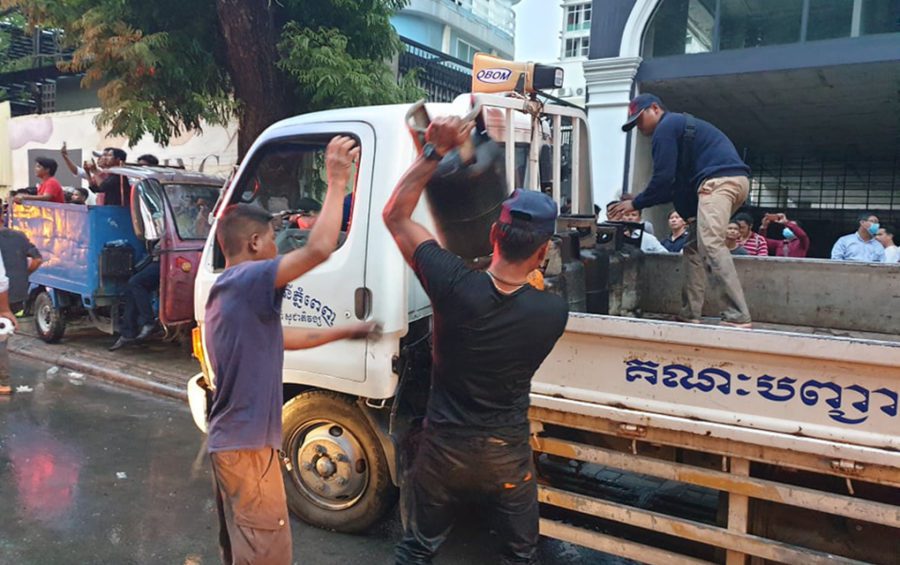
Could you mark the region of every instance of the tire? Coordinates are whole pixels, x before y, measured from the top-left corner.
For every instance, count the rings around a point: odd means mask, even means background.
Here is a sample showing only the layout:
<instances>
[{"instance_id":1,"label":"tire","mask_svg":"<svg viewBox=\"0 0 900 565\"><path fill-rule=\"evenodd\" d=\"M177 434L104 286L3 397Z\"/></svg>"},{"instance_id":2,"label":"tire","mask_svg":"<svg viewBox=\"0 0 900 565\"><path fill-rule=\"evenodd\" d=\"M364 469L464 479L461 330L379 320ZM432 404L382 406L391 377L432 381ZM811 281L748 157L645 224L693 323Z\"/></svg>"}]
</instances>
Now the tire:
<instances>
[{"instance_id":1,"label":"tire","mask_svg":"<svg viewBox=\"0 0 900 565\"><path fill-rule=\"evenodd\" d=\"M42 291L36 297L34 301L34 316L35 328L40 338L47 343L54 343L59 341L63 337L65 330L65 319L61 311L54 306L52 299L46 291Z\"/></svg>"},{"instance_id":2,"label":"tire","mask_svg":"<svg viewBox=\"0 0 900 565\"><path fill-rule=\"evenodd\" d=\"M309 391L295 397L285 404L283 411L283 434L282 449L293 465L290 471L284 470L285 487L289 509L303 521L324 529L346 533L359 533L367 530L381 519L397 500L397 488L392 484L386 459L378 439L352 398L326 391Z\"/></svg>"}]
</instances>

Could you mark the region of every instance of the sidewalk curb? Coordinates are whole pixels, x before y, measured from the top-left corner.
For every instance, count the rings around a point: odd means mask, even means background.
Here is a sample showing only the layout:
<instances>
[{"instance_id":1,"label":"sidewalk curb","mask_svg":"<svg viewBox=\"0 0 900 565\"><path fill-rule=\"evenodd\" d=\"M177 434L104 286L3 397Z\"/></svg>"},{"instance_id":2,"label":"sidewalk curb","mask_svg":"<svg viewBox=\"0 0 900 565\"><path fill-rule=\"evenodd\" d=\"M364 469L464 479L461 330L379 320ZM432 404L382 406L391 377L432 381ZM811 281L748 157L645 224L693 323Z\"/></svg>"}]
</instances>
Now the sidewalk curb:
<instances>
[{"instance_id":1,"label":"sidewalk curb","mask_svg":"<svg viewBox=\"0 0 900 565\"><path fill-rule=\"evenodd\" d=\"M10 353L84 373L88 376L130 388L182 401L187 403L187 390L151 380L138 377L123 371L103 366L93 361L79 358L68 351L63 351L49 356L40 354L45 352L27 347L27 340L39 341L37 339L19 335L15 339L10 341L8 347Z\"/></svg>"}]
</instances>

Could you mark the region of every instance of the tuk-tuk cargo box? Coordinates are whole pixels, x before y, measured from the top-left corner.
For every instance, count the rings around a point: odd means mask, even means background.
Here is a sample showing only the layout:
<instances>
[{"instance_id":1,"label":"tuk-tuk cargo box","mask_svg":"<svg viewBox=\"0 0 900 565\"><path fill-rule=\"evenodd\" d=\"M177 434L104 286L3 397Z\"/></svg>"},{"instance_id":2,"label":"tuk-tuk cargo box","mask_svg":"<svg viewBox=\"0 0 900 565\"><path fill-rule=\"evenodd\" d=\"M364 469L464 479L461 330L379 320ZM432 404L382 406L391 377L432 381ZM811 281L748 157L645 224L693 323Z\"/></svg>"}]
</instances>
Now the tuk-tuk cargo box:
<instances>
[{"instance_id":1,"label":"tuk-tuk cargo box","mask_svg":"<svg viewBox=\"0 0 900 565\"><path fill-rule=\"evenodd\" d=\"M32 284L62 290L101 302L106 298L120 296L136 262L146 255L145 246L135 237L129 208L113 206L91 206L42 202L11 205L9 226L25 233L38 249L43 257L42 267L29 277Z\"/></svg>"}]
</instances>

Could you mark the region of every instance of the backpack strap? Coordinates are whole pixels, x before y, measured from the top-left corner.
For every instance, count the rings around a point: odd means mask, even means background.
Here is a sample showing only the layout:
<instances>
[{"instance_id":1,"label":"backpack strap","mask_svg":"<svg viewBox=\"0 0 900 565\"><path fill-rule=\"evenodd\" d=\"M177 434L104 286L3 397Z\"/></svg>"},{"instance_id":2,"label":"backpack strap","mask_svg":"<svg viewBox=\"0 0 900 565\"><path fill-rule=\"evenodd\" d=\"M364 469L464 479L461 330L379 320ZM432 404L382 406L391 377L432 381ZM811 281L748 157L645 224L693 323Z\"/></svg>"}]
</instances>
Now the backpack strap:
<instances>
[{"instance_id":1,"label":"backpack strap","mask_svg":"<svg viewBox=\"0 0 900 565\"><path fill-rule=\"evenodd\" d=\"M679 153L678 172L677 177L684 183L690 182L691 174L691 167L693 159L694 140L696 136L696 130L697 122L695 117L688 113L684 113L685 118L685 122L682 139L681 149Z\"/></svg>"}]
</instances>

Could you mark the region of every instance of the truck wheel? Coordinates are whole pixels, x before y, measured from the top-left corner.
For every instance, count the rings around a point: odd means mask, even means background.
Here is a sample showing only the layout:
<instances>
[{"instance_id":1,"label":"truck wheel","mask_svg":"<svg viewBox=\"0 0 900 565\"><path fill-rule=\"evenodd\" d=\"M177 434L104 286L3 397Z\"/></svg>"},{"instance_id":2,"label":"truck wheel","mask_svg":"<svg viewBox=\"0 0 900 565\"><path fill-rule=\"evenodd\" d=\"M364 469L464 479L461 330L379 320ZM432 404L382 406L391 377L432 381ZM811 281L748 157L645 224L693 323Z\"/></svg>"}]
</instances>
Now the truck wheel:
<instances>
[{"instance_id":1,"label":"truck wheel","mask_svg":"<svg viewBox=\"0 0 900 565\"><path fill-rule=\"evenodd\" d=\"M326 529L346 533L357 533L365 531L379 520L395 503L398 491L391 481L386 458L376 436L352 399L339 394L326 391L310 391L298 395L285 404L283 411L283 450L293 466L290 471L285 470L285 482L288 505L292 512L307 523Z\"/></svg>"},{"instance_id":2,"label":"truck wheel","mask_svg":"<svg viewBox=\"0 0 900 565\"><path fill-rule=\"evenodd\" d=\"M48 343L53 343L57 342L62 338L65 331L65 319L61 311L54 307L52 299L46 291L42 291L36 297L34 303L34 315L35 327L39 337L44 341Z\"/></svg>"}]
</instances>

